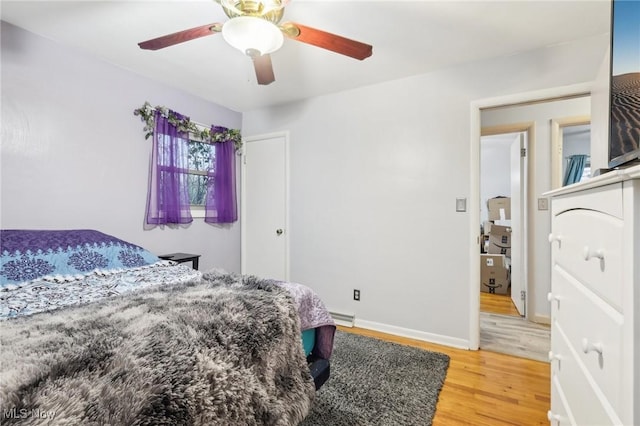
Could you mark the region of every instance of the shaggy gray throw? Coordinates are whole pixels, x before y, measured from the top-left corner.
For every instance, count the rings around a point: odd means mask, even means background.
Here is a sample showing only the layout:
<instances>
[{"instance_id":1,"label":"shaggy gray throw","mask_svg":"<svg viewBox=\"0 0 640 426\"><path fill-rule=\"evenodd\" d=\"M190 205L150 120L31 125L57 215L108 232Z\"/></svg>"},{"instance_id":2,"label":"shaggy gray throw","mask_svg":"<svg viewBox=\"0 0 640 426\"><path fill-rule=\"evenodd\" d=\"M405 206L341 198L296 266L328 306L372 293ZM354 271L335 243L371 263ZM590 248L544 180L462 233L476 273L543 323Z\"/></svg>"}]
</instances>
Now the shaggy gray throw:
<instances>
[{"instance_id":1,"label":"shaggy gray throw","mask_svg":"<svg viewBox=\"0 0 640 426\"><path fill-rule=\"evenodd\" d=\"M336 331L331 366L331 377L317 393L315 402L311 414L300 426L419 426L431 425L440 391L444 382L449 363L449 356L344 332Z\"/></svg>"},{"instance_id":2,"label":"shaggy gray throw","mask_svg":"<svg viewBox=\"0 0 640 426\"><path fill-rule=\"evenodd\" d=\"M149 289L91 304L9 320L0 327L0 424L105 425L296 425L308 414L315 393L314 386L303 351L296 307L286 290L253 277L208 273L201 282Z\"/></svg>"}]
</instances>

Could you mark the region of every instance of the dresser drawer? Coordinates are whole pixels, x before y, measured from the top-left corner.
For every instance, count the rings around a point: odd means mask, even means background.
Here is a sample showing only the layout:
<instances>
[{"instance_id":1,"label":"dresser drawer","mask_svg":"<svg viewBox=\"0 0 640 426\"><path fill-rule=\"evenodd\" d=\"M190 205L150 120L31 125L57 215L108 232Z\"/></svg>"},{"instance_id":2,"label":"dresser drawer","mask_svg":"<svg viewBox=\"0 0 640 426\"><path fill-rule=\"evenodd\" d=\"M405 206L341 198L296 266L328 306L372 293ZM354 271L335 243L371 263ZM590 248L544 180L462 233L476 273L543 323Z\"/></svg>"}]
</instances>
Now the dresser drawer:
<instances>
[{"instance_id":1,"label":"dresser drawer","mask_svg":"<svg viewBox=\"0 0 640 426\"><path fill-rule=\"evenodd\" d=\"M564 426L575 425L576 423L570 410L563 390L557 375L551 375L551 408L547 415L549 421L552 426Z\"/></svg>"},{"instance_id":2,"label":"dresser drawer","mask_svg":"<svg viewBox=\"0 0 640 426\"><path fill-rule=\"evenodd\" d=\"M560 196L552 200L552 213L555 217L563 212L575 209L584 209L598 211L623 220L623 204L622 183L615 183L603 187L586 190L574 193L570 195Z\"/></svg>"},{"instance_id":3,"label":"dresser drawer","mask_svg":"<svg viewBox=\"0 0 640 426\"><path fill-rule=\"evenodd\" d=\"M595 211L582 209L564 211L555 218L550 239L552 246L552 255L553 263L561 266L617 309L622 311L622 253L623 221L610 215Z\"/></svg>"},{"instance_id":4,"label":"dresser drawer","mask_svg":"<svg viewBox=\"0 0 640 426\"><path fill-rule=\"evenodd\" d=\"M601 393L594 389L579 360L567 341L566 336L558 324L554 322L552 326L552 350L561 359L552 361L552 383L556 382L556 389L552 388L552 402L557 398L564 399L566 407L556 405L552 409L557 409L559 417L556 421L563 425L571 423L580 426L592 425L596 426L617 425L621 424L620 420L608 402L600 397ZM567 407L574 407L571 412ZM559 394L554 396L554 391Z\"/></svg>"},{"instance_id":5,"label":"dresser drawer","mask_svg":"<svg viewBox=\"0 0 640 426\"><path fill-rule=\"evenodd\" d=\"M584 367L595 383L607 397L611 406L620 414L622 410L623 362L622 351L623 315L609 306L556 265L553 269L552 276L553 281L552 294L554 299L551 305L554 328L561 329L575 356ZM561 344L554 336L552 344Z\"/></svg>"}]
</instances>

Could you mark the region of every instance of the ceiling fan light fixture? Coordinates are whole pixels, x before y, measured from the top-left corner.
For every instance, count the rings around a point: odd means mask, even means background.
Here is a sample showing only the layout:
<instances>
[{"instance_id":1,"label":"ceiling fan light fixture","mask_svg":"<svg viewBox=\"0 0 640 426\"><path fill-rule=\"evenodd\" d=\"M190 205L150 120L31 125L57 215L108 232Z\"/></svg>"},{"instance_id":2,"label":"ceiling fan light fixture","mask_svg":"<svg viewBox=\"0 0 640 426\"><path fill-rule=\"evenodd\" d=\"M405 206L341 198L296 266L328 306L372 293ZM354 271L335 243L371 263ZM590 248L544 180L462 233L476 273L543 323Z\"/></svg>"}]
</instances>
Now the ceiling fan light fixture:
<instances>
[{"instance_id":1,"label":"ceiling fan light fixture","mask_svg":"<svg viewBox=\"0 0 640 426\"><path fill-rule=\"evenodd\" d=\"M276 25L266 20L257 17L245 16L239 16L231 19L224 23L222 30L222 35L227 43L249 56L263 55L271 53L277 50L282 46L284 39L282 32Z\"/></svg>"},{"instance_id":2,"label":"ceiling fan light fixture","mask_svg":"<svg viewBox=\"0 0 640 426\"><path fill-rule=\"evenodd\" d=\"M274 19L280 19L282 15L282 11L289 1L290 0L216 0L222 7L229 18L240 16L260 16L274 22Z\"/></svg>"}]
</instances>

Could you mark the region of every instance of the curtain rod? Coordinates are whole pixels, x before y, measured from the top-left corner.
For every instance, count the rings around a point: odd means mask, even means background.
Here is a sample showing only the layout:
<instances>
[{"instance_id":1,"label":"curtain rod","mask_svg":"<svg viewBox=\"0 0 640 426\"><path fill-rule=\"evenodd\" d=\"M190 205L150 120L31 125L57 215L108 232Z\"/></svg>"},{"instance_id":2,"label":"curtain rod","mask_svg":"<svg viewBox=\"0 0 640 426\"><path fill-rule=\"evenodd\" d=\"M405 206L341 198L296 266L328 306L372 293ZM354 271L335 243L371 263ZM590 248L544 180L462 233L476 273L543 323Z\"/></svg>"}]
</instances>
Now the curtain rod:
<instances>
[{"instance_id":1,"label":"curtain rod","mask_svg":"<svg viewBox=\"0 0 640 426\"><path fill-rule=\"evenodd\" d=\"M197 126L203 127L209 130L212 126L213 125L206 125L202 123L196 121L190 120L191 122Z\"/></svg>"}]
</instances>

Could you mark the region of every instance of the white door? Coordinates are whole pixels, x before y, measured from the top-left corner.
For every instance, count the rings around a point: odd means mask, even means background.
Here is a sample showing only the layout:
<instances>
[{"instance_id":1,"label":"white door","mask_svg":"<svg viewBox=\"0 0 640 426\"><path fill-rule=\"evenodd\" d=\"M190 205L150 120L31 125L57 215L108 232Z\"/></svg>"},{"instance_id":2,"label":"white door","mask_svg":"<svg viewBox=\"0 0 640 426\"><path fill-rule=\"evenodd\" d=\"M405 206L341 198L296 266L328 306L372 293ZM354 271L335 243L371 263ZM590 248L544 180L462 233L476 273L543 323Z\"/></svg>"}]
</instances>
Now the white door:
<instances>
[{"instance_id":1,"label":"white door","mask_svg":"<svg viewBox=\"0 0 640 426\"><path fill-rule=\"evenodd\" d=\"M526 182L527 170L526 151L527 147L526 132L521 132L511 145L510 149L511 165L511 223L512 229L511 240L511 298L520 315L526 316L526 306L527 272L526 234L525 229L527 208L526 207Z\"/></svg>"},{"instance_id":2,"label":"white door","mask_svg":"<svg viewBox=\"0 0 640 426\"><path fill-rule=\"evenodd\" d=\"M283 133L247 138L243 139L241 213L241 268L243 274L250 274L267 278L289 280L288 243L288 134Z\"/></svg>"}]
</instances>

